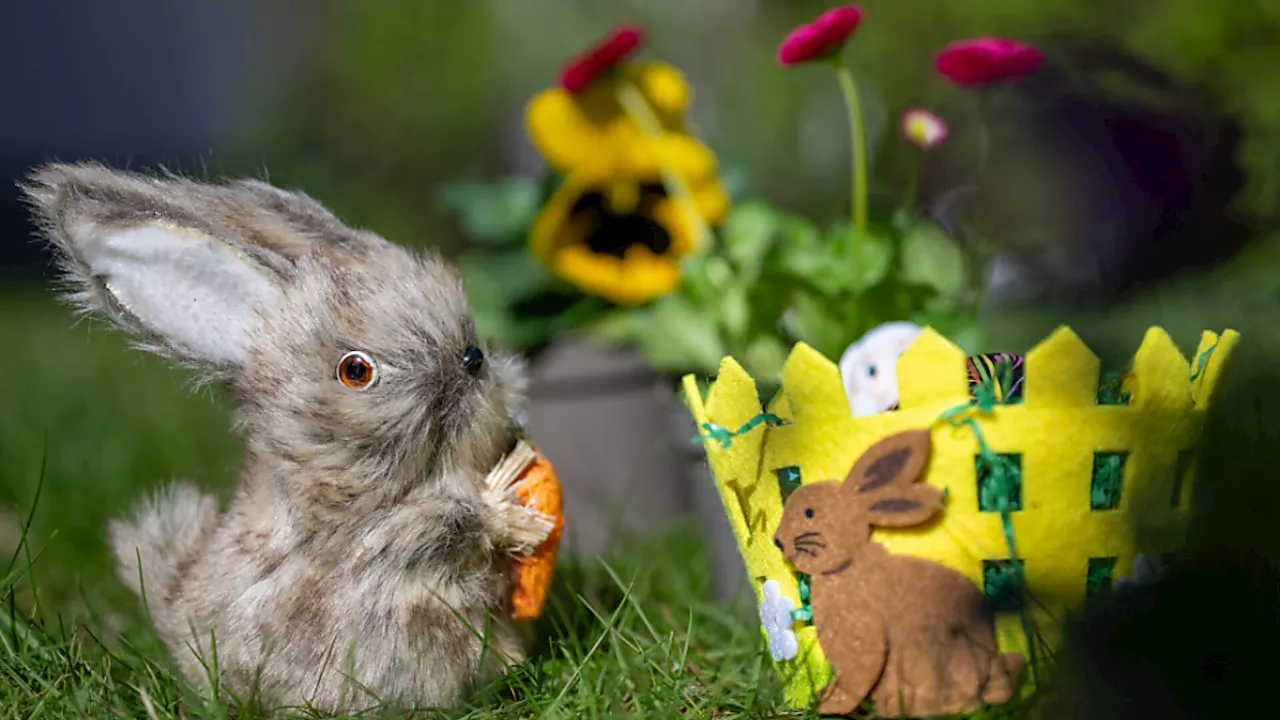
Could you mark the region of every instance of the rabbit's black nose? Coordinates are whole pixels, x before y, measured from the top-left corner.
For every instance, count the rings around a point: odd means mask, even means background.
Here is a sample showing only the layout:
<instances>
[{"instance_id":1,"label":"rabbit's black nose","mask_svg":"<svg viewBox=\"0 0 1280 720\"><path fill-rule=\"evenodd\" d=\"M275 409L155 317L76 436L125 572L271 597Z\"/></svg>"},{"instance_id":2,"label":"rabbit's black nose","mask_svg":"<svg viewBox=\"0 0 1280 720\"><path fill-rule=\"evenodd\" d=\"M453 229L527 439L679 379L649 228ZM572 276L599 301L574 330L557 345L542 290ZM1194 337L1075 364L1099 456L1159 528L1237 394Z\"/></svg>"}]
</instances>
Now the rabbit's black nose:
<instances>
[{"instance_id":1,"label":"rabbit's black nose","mask_svg":"<svg viewBox=\"0 0 1280 720\"><path fill-rule=\"evenodd\" d=\"M484 361L484 354L480 349L474 346L470 346L465 349L462 362L464 368L471 376L477 376L483 367Z\"/></svg>"},{"instance_id":2,"label":"rabbit's black nose","mask_svg":"<svg viewBox=\"0 0 1280 720\"><path fill-rule=\"evenodd\" d=\"M785 551L785 547L783 542L779 539L775 538L774 543L780 551Z\"/></svg>"}]
</instances>

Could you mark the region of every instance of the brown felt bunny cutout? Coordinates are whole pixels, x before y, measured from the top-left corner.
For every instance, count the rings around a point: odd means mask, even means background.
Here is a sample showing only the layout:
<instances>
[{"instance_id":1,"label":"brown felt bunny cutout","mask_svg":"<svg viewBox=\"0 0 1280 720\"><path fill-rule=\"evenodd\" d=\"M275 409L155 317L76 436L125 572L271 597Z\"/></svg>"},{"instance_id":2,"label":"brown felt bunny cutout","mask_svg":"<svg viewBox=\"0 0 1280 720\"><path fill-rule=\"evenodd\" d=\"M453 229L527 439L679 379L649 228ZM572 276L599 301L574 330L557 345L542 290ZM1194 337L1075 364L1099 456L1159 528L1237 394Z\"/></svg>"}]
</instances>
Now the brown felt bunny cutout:
<instances>
[{"instance_id":1,"label":"brown felt bunny cutout","mask_svg":"<svg viewBox=\"0 0 1280 720\"><path fill-rule=\"evenodd\" d=\"M835 674L823 693L818 710L826 714L849 715L869 695L875 702L878 715L917 717L973 711L984 702L999 703L1012 699L1016 678L1026 661L1019 653L996 653L993 622L984 611L982 593L969 578L949 567L916 557L890 555L883 546L870 541L871 527L909 527L926 523L942 509L942 490L918 483L929 460L931 445L927 429L896 434L875 444L856 463L844 482L821 482L804 485L788 497L774 542L799 571L810 574L813 618L821 646Z\"/></svg>"}]
</instances>

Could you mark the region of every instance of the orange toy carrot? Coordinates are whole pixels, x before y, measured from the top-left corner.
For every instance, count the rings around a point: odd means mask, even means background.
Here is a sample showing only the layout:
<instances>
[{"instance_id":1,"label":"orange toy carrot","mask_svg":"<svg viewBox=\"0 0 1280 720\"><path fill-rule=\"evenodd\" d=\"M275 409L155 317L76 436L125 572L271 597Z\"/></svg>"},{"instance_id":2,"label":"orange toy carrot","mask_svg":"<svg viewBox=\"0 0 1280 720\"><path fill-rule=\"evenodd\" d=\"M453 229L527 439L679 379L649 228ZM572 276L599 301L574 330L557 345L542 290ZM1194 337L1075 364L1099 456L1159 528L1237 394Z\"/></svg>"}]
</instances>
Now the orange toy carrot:
<instances>
[{"instance_id":1,"label":"orange toy carrot","mask_svg":"<svg viewBox=\"0 0 1280 720\"><path fill-rule=\"evenodd\" d=\"M540 537L545 530L547 521L552 524L550 532L538 546L517 554L514 566L512 609L513 618L519 620L533 619L540 616L553 576L560 537L564 526L561 488L551 463L528 443L521 441L490 475L487 483L492 490L513 493L523 504L536 510L545 517L538 519L539 528L524 527L524 523L512 517L512 537Z\"/></svg>"}]
</instances>

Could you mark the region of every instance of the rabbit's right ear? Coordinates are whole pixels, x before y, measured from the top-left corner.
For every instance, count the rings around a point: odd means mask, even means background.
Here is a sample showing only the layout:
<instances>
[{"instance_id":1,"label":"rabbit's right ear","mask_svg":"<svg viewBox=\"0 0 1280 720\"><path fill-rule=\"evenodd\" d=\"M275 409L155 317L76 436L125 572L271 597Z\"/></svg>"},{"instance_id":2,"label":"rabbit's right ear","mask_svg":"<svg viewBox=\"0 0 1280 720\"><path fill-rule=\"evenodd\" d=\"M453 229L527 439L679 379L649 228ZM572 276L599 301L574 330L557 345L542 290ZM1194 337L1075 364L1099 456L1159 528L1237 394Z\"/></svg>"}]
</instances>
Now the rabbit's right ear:
<instances>
[{"instance_id":1,"label":"rabbit's right ear","mask_svg":"<svg viewBox=\"0 0 1280 720\"><path fill-rule=\"evenodd\" d=\"M197 363L215 371L244 365L264 312L282 304L284 292L279 276L268 267L270 251L254 247L252 257L245 245L217 235L202 219L192 199L199 192L197 183L117 172L95 164L53 164L37 170L23 187L41 228L56 252L64 277L72 287L72 298L85 310L100 312L139 337L146 348L179 360Z\"/></svg>"}]
</instances>

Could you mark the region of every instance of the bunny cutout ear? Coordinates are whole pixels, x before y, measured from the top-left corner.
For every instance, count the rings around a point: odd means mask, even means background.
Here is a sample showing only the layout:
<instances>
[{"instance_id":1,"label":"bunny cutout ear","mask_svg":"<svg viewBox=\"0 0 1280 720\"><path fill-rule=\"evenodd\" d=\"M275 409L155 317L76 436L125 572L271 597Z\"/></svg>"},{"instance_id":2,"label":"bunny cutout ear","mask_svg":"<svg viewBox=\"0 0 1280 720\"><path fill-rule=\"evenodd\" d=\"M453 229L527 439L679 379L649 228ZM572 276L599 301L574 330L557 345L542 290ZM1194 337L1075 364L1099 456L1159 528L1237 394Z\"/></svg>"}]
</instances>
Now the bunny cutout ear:
<instances>
[{"instance_id":1,"label":"bunny cutout ear","mask_svg":"<svg viewBox=\"0 0 1280 720\"><path fill-rule=\"evenodd\" d=\"M34 172L24 190L72 288L72 297L84 310L100 312L138 337L146 348L175 359L225 370L245 364L263 314L283 304L284 291L279 270L289 262L271 249L233 236L231 220L216 218L215 208L228 218L243 216L231 199L217 196L230 191L175 178L160 178L113 171L95 164L69 165L54 164Z\"/></svg>"},{"instance_id":2,"label":"bunny cutout ear","mask_svg":"<svg viewBox=\"0 0 1280 720\"><path fill-rule=\"evenodd\" d=\"M942 492L931 486L918 484L928 463L931 452L930 432L926 429L902 432L879 441L864 453L855 464L844 483L847 492L852 492L873 526L890 527L909 527L925 522L941 509Z\"/></svg>"}]
</instances>

